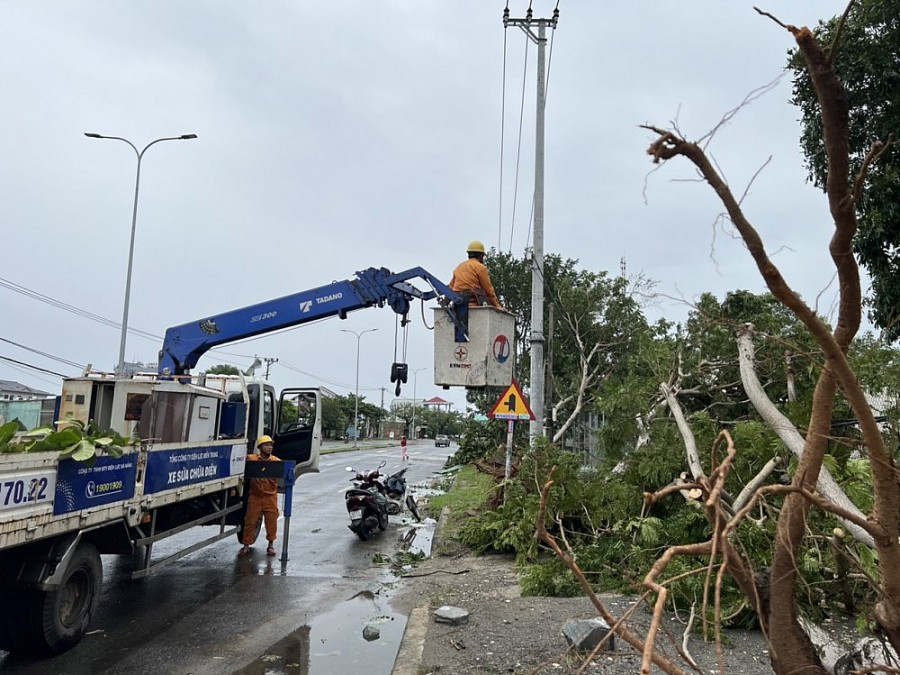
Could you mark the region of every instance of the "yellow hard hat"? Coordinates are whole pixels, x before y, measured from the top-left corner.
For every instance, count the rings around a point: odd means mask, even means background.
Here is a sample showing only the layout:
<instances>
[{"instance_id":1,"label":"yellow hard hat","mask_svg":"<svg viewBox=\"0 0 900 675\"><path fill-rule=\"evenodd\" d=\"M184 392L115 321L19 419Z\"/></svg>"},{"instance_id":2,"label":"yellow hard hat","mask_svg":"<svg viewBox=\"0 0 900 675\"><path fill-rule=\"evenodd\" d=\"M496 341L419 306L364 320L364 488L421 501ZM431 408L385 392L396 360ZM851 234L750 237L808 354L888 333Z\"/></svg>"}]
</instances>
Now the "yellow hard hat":
<instances>
[{"instance_id":1,"label":"yellow hard hat","mask_svg":"<svg viewBox=\"0 0 900 675\"><path fill-rule=\"evenodd\" d=\"M257 447L267 443L274 443L273 439L268 435L264 435L260 436L257 442Z\"/></svg>"},{"instance_id":2,"label":"yellow hard hat","mask_svg":"<svg viewBox=\"0 0 900 675\"><path fill-rule=\"evenodd\" d=\"M483 242L476 240L472 240L469 244L467 248L467 253L485 253L485 248Z\"/></svg>"}]
</instances>

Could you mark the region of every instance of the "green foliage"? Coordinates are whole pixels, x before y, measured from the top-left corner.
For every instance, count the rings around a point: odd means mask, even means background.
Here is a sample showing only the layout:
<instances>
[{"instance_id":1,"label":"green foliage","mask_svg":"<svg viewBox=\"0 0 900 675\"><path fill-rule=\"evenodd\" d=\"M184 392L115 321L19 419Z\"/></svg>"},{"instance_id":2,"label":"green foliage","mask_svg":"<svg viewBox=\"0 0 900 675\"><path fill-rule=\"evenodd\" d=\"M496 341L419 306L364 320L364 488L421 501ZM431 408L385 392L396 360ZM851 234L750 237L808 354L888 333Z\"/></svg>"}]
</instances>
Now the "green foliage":
<instances>
[{"instance_id":1,"label":"green foliage","mask_svg":"<svg viewBox=\"0 0 900 675\"><path fill-rule=\"evenodd\" d=\"M834 68L846 91L849 113L850 176L855 178L875 141L887 141L892 133L896 142L900 120L900 0L862 0L854 5L843 27L839 45L834 52ZM897 271L900 260L900 147L895 142L870 166L864 190L856 205L859 214L860 226L854 245L861 264L868 270L872 283L873 296L870 303L870 317L893 341L900 337L900 276ZM824 189L828 171L821 114L816 94L802 57L794 49L787 65L794 73L792 102L800 108L802 129L801 142L811 181ZM814 32L823 44L830 45L837 30L838 16L818 25Z\"/></svg>"},{"instance_id":2,"label":"green foliage","mask_svg":"<svg viewBox=\"0 0 900 675\"><path fill-rule=\"evenodd\" d=\"M521 591L524 596L567 597L577 597L585 593L572 572L557 558L553 557L542 561L538 564L528 565L523 568L519 577Z\"/></svg>"},{"instance_id":3,"label":"green foliage","mask_svg":"<svg viewBox=\"0 0 900 675\"><path fill-rule=\"evenodd\" d=\"M205 371L206 374L241 375L240 371L236 366L225 364L218 364L213 366Z\"/></svg>"},{"instance_id":4,"label":"green foliage","mask_svg":"<svg viewBox=\"0 0 900 675\"><path fill-rule=\"evenodd\" d=\"M470 418L465 421L462 434L457 451L448 461L449 465L467 464L476 460L483 459L496 453L499 447L505 447L506 432L505 425L498 421L480 421Z\"/></svg>"},{"instance_id":5,"label":"green foliage","mask_svg":"<svg viewBox=\"0 0 900 675\"><path fill-rule=\"evenodd\" d=\"M323 435L327 438L339 438L343 436L347 427L350 418L345 413L340 402L336 399L328 397L322 399L322 425Z\"/></svg>"},{"instance_id":6,"label":"green foliage","mask_svg":"<svg viewBox=\"0 0 900 675\"><path fill-rule=\"evenodd\" d=\"M36 428L28 431L17 438L13 435L18 431L18 422L14 421L0 426L0 453L14 453L57 452L61 459L70 458L91 466L102 453L115 457L121 456L125 448L139 443L139 439L127 439L112 431L100 431L92 422L87 425L77 420L66 422L66 426L58 431L48 427Z\"/></svg>"}]
</instances>

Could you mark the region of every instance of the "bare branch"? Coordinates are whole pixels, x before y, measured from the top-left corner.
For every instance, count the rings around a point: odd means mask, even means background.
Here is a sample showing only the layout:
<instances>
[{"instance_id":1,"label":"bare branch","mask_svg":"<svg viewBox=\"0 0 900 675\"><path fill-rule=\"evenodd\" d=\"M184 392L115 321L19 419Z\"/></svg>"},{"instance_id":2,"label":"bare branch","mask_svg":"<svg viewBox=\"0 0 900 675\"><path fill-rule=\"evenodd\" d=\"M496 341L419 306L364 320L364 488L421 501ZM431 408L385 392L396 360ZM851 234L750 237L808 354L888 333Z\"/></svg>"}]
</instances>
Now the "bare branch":
<instances>
[{"instance_id":1,"label":"bare branch","mask_svg":"<svg viewBox=\"0 0 900 675\"><path fill-rule=\"evenodd\" d=\"M893 134L889 134L887 142L876 141L870 149L866 156L854 183L852 200L856 203L859 201L870 166L886 151L889 146L893 144Z\"/></svg>"},{"instance_id":2,"label":"bare branch","mask_svg":"<svg viewBox=\"0 0 900 675\"><path fill-rule=\"evenodd\" d=\"M741 376L745 390L751 402L763 420L776 434L795 456L802 457L806 441L794 425L770 400L758 380L755 368L755 351L752 339L753 324L746 324L737 334L737 342ZM831 475L827 468L822 465L816 487L833 502L840 505L846 512L852 513L855 519L865 519L864 515L850 500ZM844 523L854 538L870 547L874 547L875 543L868 531L855 525L852 520Z\"/></svg>"},{"instance_id":3,"label":"bare branch","mask_svg":"<svg viewBox=\"0 0 900 675\"><path fill-rule=\"evenodd\" d=\"M783 72L774 79L768 83L751 90L745 97L740 104L725 113L715 127L695 142L700 146L705 150L717 132L735 117L740 110L776 87L784 76Z\"/></svg>"},{"instance_id":4,"label":"bare branch","mask_svg":"<svg viewBox=\"0 0 900 675\"><path fill-rule=\"evenodd\" d=\"M828 49L828 65L831 67L840 42L845 25L850 12L854 4L855 0L850 0L839 21L832 43Z\"/></svg>"},{"instance_id":5,"label":"bare branch","mask_svg":"<svg viewBox=\"0 0 900 675\"><path fill-rule=\"evenodd\" d=\"M773 15L758 8L758 7L754 6L753 9L758 13L769 18L780 26L784 28L789 30L788 26L782 22Z\"/></svg>"},{"instance_id":6,"label":"bare branch","mask_svg":"<svg viewBox=\"0 0 900 675\"><path fill-rule=\"evenodd\" d=\"M749 501L754 492L764 483L771 474L782 462L781 458L777 456L769 460L757 474L744 487L738 495L732 506L736 512L741 510Z\"/></svg>"},{"instance_id":7,"label":"bare branch","mask_svg":"<svg viewBox=\"0 0 900 675\"><path fill-rule=\"evenodd\" d=\"M749 191L756 179L761 173L766 166L773 160L771 154L766 160L756 171L751 178L746 187L744 191L739 199L739 204L742 204Z\"/></svg>"},{"instance_id":8,"label":"bare branch","mask_svg":"<svg viewBox=\"0 0 900 675\"><path fill-rule=\"evenodd\" d=\"M665 397L674 418L679 431L682 437L685 448L688 466L695 480L705 475L700 460L699 455L693 433L684 416L681 407L676 398L671 388L665 384L660 384L660 391Z\"/></svg>"},{"instance_id":9,"label":"bare branch","mask_svg":"<svg viewBox=\"0 0 900 675\"><path fill-rule=\"evenodd\" d=\"M538 537L553 550L557 557L573 572L582 588L602 618L611 626L611 630L635 648L646 653L645 643L640 637L616 620L596 594L580 568L572 557L563 552L553 537L546 529L544 524L548 506L550 489L553 485L553 476L557 468L553 466L547 480L542 489L536 525ZM654 651L651 645L649 660L670 675L686 675L683 670L670 660Z\"/></svg>"}]
</instances>

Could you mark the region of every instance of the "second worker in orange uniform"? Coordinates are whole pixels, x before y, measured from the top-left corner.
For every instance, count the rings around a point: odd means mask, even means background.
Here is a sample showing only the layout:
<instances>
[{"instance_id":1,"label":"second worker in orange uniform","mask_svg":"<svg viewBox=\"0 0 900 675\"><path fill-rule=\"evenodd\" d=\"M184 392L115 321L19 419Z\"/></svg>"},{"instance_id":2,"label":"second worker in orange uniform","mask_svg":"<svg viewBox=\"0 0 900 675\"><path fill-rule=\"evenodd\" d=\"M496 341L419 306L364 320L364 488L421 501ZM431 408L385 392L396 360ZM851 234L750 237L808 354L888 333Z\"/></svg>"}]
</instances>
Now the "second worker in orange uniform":
<instances>
[{"instance_id":1,"label":"second worker in orange uniform","mask_svg":"<svg viewBox=\"0 0 900 675\"><path fill-rule=\"evenodd\" d=\"M243 546L238 556L247 556L251 551L251 547L257 536L257 528L260 518L264 518L268 544L267 549L267 555L272 556L276 555L274 544L277 537L277 522L279 514L277 503L277 494L278 484L276 479L262 478L253 478L249 480L250 491L242 534ZM272 454L274 446L273 439L267 435L263 435L258 439L257 446L258 454L248 454L247 460L272 461L282 461Z\"/></svg>"}]
</instances>

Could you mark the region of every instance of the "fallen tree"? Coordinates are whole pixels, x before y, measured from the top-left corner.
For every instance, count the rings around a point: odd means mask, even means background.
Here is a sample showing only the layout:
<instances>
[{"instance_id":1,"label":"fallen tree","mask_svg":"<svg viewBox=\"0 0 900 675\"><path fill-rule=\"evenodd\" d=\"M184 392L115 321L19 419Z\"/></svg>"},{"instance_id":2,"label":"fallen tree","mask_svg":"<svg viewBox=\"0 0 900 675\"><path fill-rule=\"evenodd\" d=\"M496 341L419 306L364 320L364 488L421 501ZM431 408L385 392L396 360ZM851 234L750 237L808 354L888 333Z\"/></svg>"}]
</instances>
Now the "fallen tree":
<instances>
[{"instance_id":1,"label":"fallen tree","mask_svg":"<svg viewBox=\"0 0 900 675\"><path fill-rule=\"evenodd\" d=\"M828 247L838 275L839 299L836 325L832 330L789 284L767 253L762 237L743 212L740 203L699 144L688 141L673 131L648 125L658 136L647 151L658 164L681 156L691 162L717 194L772 294L801 320L820 348L825 363L815 387L811 413L798 465L790 486L772 486L756 491L782 489L788 492L780 511L771 564L763 575L755 575L725 536L733 530L719 506L716 480L701 486L715 535L701 551L719 564L719 576L727 569L752 602L771 645L771 661L776 674L824 672L820 658L799 620L795 596L798 573L796 565L810 510L817 506L850 521L871 537L878 555L879 597L872 619L895 651L900 650L900 545L898 527L900 491L895 461L886 444L863 390L847 358L848 349L860 326L862 301L859 271L851 248L857 228L856 205L865 187L867 172L890 140L874 142L858 174L850 176L848 103L839 78L833 67L833 56L840 47L838 34L827 48L819 44L811 29L784 24L762 11L792 34L808 68L820 104L828 164L827 197L835 228ZM830 434L832 414L839 390L855 414L872 470L875 508L863 519L815 492ZM655 580L672 556L701 553L692 548L667 552L647 579L647 586L659 592L664 588Z\"/></svg>"}]
</instances>

